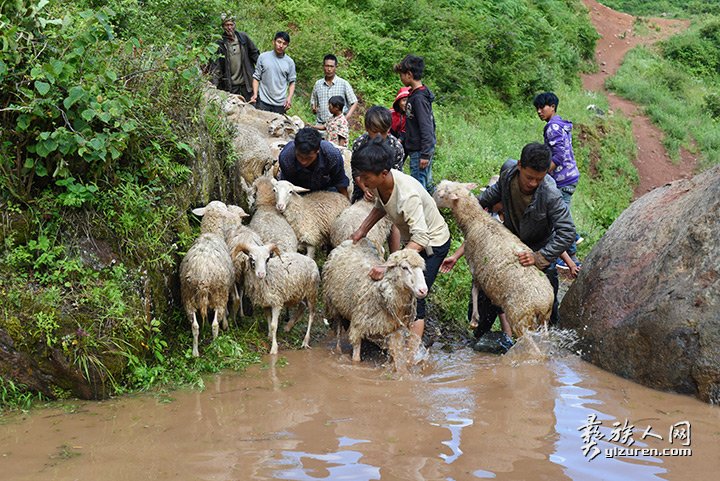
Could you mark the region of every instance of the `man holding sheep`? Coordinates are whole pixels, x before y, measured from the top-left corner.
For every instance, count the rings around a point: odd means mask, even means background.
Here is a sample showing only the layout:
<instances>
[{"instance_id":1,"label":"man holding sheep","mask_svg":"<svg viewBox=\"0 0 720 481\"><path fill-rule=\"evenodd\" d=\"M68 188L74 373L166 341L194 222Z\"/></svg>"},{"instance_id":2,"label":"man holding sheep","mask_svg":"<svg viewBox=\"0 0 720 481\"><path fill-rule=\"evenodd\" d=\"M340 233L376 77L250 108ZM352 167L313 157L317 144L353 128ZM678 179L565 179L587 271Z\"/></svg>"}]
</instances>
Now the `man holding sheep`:
<instances>
[{"instance_id":1,"label":"man holding sheep","mask_svg":"<svg viewBox=\"0 0 720 481\"><path fill-rule=\"evenodd\" d=\"M425 279L428 291L431 289L441 264L450 249L450 230L432 198L423 186L414 178L390 167L394 156L379 136L365 146L352 153L352 167L366 188L371 190L375 199L375 206L356 232L352 234L351 238L355 244L366 235L378 221L387 215L400 232L402 240L406 242L405 248L417 251L425 261ZM424 330L426 314L426 303L424 298L418 300L416 319L410 327L411 331L422 338ZM375 280L382 279L387 268L381 265L372 268L369 273L370 277Z\"/></svg>"},{"instance_id":2,"label":"man holding sheep","mask_svg":"<svg viewBox=\"0 0 720 481\"><path fill-rule=\"evenodd\" d=\"M344 160L341 152L329 142L322 139L321 135L315 128L307 127L298 131L294 140L288 143L279 154L279 162L280 168L279 179L288 181L296 186L306 188L312 191L326 190L338 192L348 197L349 180L344 169Z\"/></svg>"},{"instance_id":3,"label":"man holding sheep","mask_svg":"<svg viewBox=\"0 0 720 481\"><path fill-rule=\"evenodd\" d=\"M486 210L501 201L505 212L504 225L522 241L532 249L533 253L525 251L518 253L518 261L524 266L535 265L546 274L553 288L555 296L550 323L555 325L558 320L558 279L555 261L573 243L575 236L575 227L569 211L552 179L547 174L550 168L551 152L547 146L537 143L530 143L523 148L519 163L512 160L506 162L501 169L499 181L485 190L477 199ZM492 304L484 292L480 291L477 299L480 321L475 330L475 336L479 338L489 331L500 309ZM464 253L464 244L454 253L442 262L441 272L449 272Z\"/></svg>"}]
</instances>

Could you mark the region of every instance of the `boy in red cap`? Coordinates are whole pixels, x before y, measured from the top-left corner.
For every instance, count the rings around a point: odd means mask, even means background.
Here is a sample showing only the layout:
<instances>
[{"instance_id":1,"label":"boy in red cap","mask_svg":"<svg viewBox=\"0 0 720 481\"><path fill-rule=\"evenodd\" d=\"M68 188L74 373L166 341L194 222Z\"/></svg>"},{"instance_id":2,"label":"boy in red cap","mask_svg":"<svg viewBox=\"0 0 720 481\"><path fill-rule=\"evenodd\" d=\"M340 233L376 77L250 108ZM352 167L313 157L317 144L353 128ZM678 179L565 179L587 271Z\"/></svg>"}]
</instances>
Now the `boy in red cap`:
<instances>
[{"instance_id":1,"label":"boy in red cap","mask_svg":"<svg viewBox=\"0 0 720 481\"><path fill-rule=\"evenodd\" d=\"M404 147L404 144L406 132L405 126L406 122L406 109L407 99L410 93L410 87L403 87L399 89L391 109L392 121L390 133L397 138Z\"/></svg>"}]
</instances>

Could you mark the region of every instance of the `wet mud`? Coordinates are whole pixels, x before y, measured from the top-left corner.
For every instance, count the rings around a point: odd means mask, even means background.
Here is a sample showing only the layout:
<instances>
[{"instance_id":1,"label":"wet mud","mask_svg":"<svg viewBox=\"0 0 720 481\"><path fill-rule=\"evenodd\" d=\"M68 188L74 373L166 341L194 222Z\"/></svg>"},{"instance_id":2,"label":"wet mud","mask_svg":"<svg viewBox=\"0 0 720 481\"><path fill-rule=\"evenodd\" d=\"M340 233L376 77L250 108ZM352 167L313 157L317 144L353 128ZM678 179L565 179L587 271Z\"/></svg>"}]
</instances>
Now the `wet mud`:
<instances>
[{"instance_id":1,"label":"wet mud","mask_svg":"<svg viewBox=\"0 0 720 481\"><path fill-rule=\"evenodd\" d=\"M337 355L324 345L305 351L286 351L241 374L229 373L208 377L205 392L173 392L170 398L146 395L94 403L74 403L68 407L36 410L24 415L0 418L0 472L3 480L256 480L275 479L298 480L459 480L491 478L513 480L672 480L705 479L720 468L720 410L688 397L653 391L605 372L571 355L547 351L551 356L533 356L519 349L512 355L497 356L461 349L451 353L432 350L424 370L400 376L370 361L353 366L348 355ZM605 457L626 448L658 449L647 454ZM671 426L687 421L690 435L682 438L679 424L670 444ZM671 455L670 449L691 449L692 455Z\"/></svg>"}]
</instances>

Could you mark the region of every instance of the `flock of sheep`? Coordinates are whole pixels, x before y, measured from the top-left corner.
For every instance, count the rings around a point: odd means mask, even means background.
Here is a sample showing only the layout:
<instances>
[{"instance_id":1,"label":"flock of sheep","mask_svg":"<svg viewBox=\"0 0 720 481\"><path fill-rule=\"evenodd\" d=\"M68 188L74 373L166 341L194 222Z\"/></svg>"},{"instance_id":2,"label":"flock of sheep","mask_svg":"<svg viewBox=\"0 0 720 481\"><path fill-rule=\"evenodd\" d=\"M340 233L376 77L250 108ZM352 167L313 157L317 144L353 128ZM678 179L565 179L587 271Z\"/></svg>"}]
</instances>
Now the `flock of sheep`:
<instances>
[{"instance_id":1,"label":"flock of sheep","mask_svg":"<svg viewBox=\"0 0 720 481\"><path fill-rule=\"evenodd\" d=\"M202 217L201 232L180 264L180 278L182 302L193 331L193 356L199 356L198 342L201 323L205 323L211 311L213 340L218 336L220 327L228 328L227 318L242 315L242 299L245 294L254 306L263 308L266 314L272 355L278 352L276 333L281 312L286 307L293 312L285 330L289 331L306 309L308 313L308 326L302 347L309 347L310 330L315 317L322 279L325 317L337 328L338 345L343 326L347 328L354 361L359 361L361 339L385 342L407 336L407 326L415 319L416 299L426 296L428 289L423 276L424 260L417 252L406 249L384 256L391 225L387 218L376 224L365 239L355 244L347 240L367 216L374 204L362 200L351 205L345 196L331 192L310 192L289 182L275 179L275 161L284 137L290 136L302 126L300 120L256 110L231 95L220 105L237 129L238 150L244 152L238 161L237 173L254 215L247 226L242 223L248 215L242 208L215 201L192 212ZM530 249L483 211L470 192L472 185L442 181L434 195L438 206L451 208L465 237L467 258L473 275L473 289L482 288L495 303L503 308L517 336L548 321L554 295L547 279L536 267L523 267L517 262L516 251ZM314 258L317 249L332 248L324 264L321 276ZM381 281L372 281L368 275L370 268L382 264L388 268ZM218 92L212 88L207 95L209 101L219 101ZM346 169L349 176L349 151L344 150Z\"/></svg>"},{"instance_id":2,"label":"flock of sheep","mask_svg":"<svg viewBox=\"0 0 720 481\"><path fill-rule=\"evenodd\" d=\"M255 214L247 226L242 223L248 215L242 208L216 201L192 211L202 218L200 235L188 251L180 266L181 293L184 308L193 329L193 356L199 356L198 343L200 324L206 321L211 311L213 339L217 337L220 326L227 330L227 317L242 314L242 296L246 295L254 306L265 309L272 355L278 352L277 331L280 315L285 307L293 313L284 330L289 331L307 309L308 325L302 346L309 347L311 326L316 316L322 278L325 317L337 327L338 345L343 326L348 327L348 338L353 348L352 361L360 361L360 347L362 339L383 343L389 335L406 329L415 318L416 299L426 297L428 289L423 276L424 260L416 251L404 249L384 257L384 246L391 230L388 222L377 224L375 232L356 244L346 239L359 227L373 205L363 200L351 205L343 194L331 192L314 192L299 195L307 190L265 174L252 183L255 202ZM466 237L466 255L472 271L474 286L480 287L503 309L517 336L548 320L552 305L552 290L545 276L534 267L523 267L516 260L516 251L527 248L513 235L481 209L467 185L443 181L438 187L435 197L439 207L450 207ZM367 274L373 266L382 264L388 268L381 281L372 281ZM317 249L332 248L323 265L322 276L314 259ZM306 254L297 253L303 246Z\"/></svg>"}]
</instances>

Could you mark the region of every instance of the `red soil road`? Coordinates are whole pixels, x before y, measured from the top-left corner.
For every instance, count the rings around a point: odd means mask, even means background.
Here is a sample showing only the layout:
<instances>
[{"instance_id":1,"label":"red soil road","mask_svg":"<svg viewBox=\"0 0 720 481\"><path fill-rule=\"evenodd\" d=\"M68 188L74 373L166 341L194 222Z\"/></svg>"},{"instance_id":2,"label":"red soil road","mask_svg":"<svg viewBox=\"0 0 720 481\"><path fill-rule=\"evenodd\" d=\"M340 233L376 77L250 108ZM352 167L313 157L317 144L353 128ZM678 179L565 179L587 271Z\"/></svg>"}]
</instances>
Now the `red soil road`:
<instances>
[{"instance_id":1,"label":"red soil road","mask_svg":"<svg viewBox=\"0 0 720 481\"><path fill-rule=\"evenodd\" d=\"M637 147L637 157L634 162L639 174L639 183L634 192L634 198L638 198L653 189L675 180L692 176L697 164L696 156L681 148L681 161L678 165L673 163L662 143L663 133L643 114L637 105L606 90L604 81L617 72L626 53L637 45L649 45L686 29L689 25L688 21L657 18L646 19L650 26L650 33L637 37L633 32L633 27L636 17L615 11L593 0L582 0L589 11L592 23L601 37L597 42L595 55L599 68L597 73L581 75L583 86L586 90L600 91L608 97L610 108L615 111L620 111L631 120ZM659 27L659 31L654 30L655 26Z\"/></svg>"}]
</instances>

